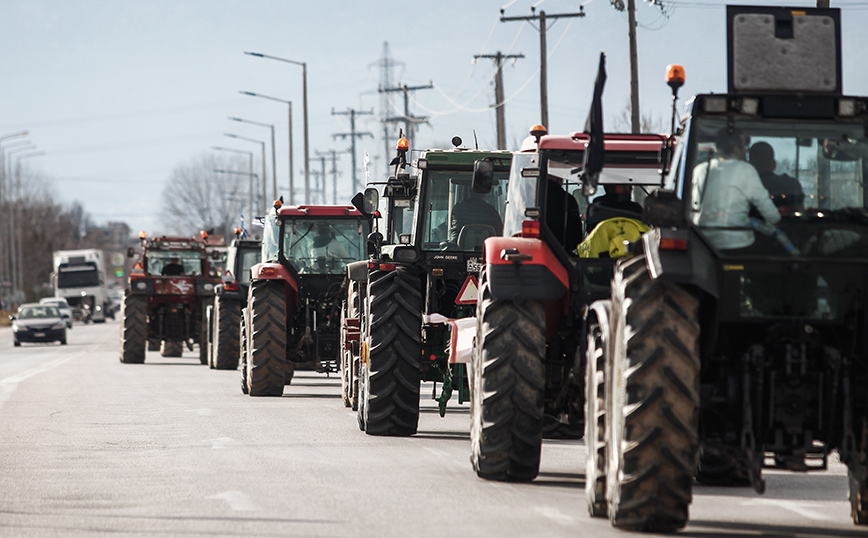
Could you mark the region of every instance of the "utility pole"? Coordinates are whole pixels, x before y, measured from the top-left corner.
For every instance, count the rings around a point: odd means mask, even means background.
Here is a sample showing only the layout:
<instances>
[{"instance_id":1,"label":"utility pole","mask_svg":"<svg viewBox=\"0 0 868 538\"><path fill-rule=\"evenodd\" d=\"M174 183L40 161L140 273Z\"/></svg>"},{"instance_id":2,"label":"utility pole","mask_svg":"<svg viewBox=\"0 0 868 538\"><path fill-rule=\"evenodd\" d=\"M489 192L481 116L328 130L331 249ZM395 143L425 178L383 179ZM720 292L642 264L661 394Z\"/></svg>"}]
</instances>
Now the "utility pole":
<instances>
[{"instance_id":1,"label":"utility pole","mask_svg":"<svg viewBox=\"0 0 868 538\"><path fill-rule=\"evenodd\" d=\"M384 159L387 164L392 156L394 141L394 137L390 134L389 129L390 123L387 119L393 117L392 103L387 93L381 91L380 106L380 115L383 126ZM368 66L377 66L381 68L379 86L381 88L387 88L392 87L392 68L399 66L404 66L404 63L396 61L390 57L388 41L385 41L383 45L383 56L376 62Z\"/></svg>"},{"instance_id":2,"label":"utility pole","mask_svg":"<svg viewBox=\"0 0 868 538\"><path fill-rule=\"evenodd\" d=\"M635 0L627 0L626 8L628 15L628 29L629 49L630 71L630 84L631 132L637 134L641 132L641 128L639 96L638 65L635 6ZM610 0L610 3L619 11L624 11L625 7L623 0Z\"/></svg>"},{"instance_id":3,"label":"utility pole","mask_svg":"<svg viewBox=\"0 0 868 538\"><path fill-rule=\"evenodd\" d=\"M830 0L817 0L817 8L830 8Z\"/></svg>"},{"instance_id":4,"label":"utility pole","mask_svg":"<svg viewBox=\"0 0 868 538\"><path fill-rule=\"evenodd\" d=\"M409 109L409 92L414 91L433 88L433 82L427 85L410 87L406 85L401 85L391 88L379 88L380 93L402 92L404 99L404 115L384 119L387 122L405 122L405 132L410 148L414 147L414 134L417 123L427 123L428 116L415 116L410 114Z\"/></svg>"},{"instance_id":5,"label":"utility pole","mask_svg":"<svg viewBox=\"0 0 868 538\"><path fill-rule=\"evenodd\" d=\"M356 115L372 115L374 110L366 111L359 111L348 108L346 112L337 112L332 108L332 115L346 115L350 117L350 133L340 133L332 134L333 138L338 138L345 139L349 136L351 143L351 148L350 150L352 162L352 193L361 191L358 184L357 173L356 148L356 138L361 138L365 136L369 136L373 139L373 134L369 132L356 132L355 121Z\"/></svg>"},{"instance_id":6,"label":"utility pole","mask_svg":"<svg viewBox=\"0 0 868 538\"><path fill-rule=\"evenodd\" d=\"M506 143L505 110L504 105L505 98L503 88L502 67L505 60L512 59L514 63L516 59L524 59L524 54L504 55L499 51L493 55L489 54L475 55L473 59L486 58L493 59L497 67L495 79L495 105L497 128L497 142L499 150L506 150Z\"/></svg>"},{"instance_id":7,"label":"utility pole","mask_svg":"<svg viewBox=\"0 0 868 538\"><path fill-rule=\"evenodd\" d=\"M501 22L539 20L540 46L540 86L541 124L551 130L548 120L547 75L546 28L546 23L547 19L553 19L586 16L581 5L578 12L574 13L547 15L542 9L537 16L532 5L531 10L532 14L528 16L508 17L504 16L504 9L501 9Z\"/></svg>"},{"instance_id":8,"label":"utility pole","mask_svg":"<svg viewBox=\"0 0 868 538\"><path fill-rule=\"evenodd\" d=\"M327 196L326 195L325 181L326 175L325 162L326 156L331 158L332 167L329 172L332 174L333 182L333 192L332 203L337 206L338 202L338 180L337 159L337 155L348 153L348 151L339 151L332 149L324 152L317 151L316 154L322 159L323 189L323 203L326 203Z\"/></svg>"},{"instance_id":9,"label":"utility pole","mask_svg":"<svg viewBox=\"0 0 868 538\"><path fill-rule=\"evenodd\" d=\"M325 190L326 176L326 157L328 153L324 153L316 152L318 159L321 163L321 171L314 170L310 170L310 174L314 176L315 184L312 194L319 194L319 203L326 204L326 194ZM312 196L307 203L315 203Z\"/></svg>"}]
</instances>

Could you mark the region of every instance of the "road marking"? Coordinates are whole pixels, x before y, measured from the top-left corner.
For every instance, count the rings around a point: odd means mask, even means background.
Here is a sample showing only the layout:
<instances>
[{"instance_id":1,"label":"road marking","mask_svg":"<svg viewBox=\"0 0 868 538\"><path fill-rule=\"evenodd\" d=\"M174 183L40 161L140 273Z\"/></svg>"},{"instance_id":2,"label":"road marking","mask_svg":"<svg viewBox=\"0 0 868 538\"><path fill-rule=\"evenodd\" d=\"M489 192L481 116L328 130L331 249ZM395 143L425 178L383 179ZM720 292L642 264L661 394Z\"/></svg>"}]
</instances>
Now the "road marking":
<instances>
[{"instance_id":1,"label":"road marking","mask_svg":"<svg viewBox=\"0 0 868 538\"><path fill-rule=\"evenodd\" d=\"M212 445L212 449L223 449L228 447L237 445L239 443L232 438L224 437L212 439L204 440L202 441L206 443L210 442Z\"/></svg>"},{"instance_id":2,"label":"road marking","mask_svg":"<svg viewBox=\"0 0 868 538\"><path fill-rule=\"evenodd\" d=\"M562 512L556 508L545 506L538 506L533 509L541 515L548 518L561 525L571 525L575 523L574 518Z\"/></svg>"},{"instance_id":3,"label":"road marking","mask_svg":"<svg viewBox=\"0 0 868 538\"><path fill-rule=\"evenodd\" d=\"M225 501L234 511L258 511L259 509L253 502L251 498L246 493L235 490L231 490L206 498L209 499L219 499Z\"/></svg>"},{"instance_id":4,"label":"road marking","mask_svg":"<svg viewBox=\"0 0 868 538\"><path fill-rule=\"evenodd\" d=\"M57 359L47 362L38 367L0 380L0 410L17 388L18 384L32 377L48 371L54 368L79 357L85 353L85 351L81 351L70 356Z\"/></svg>"},{"instance_id":5,"label":"road marking","mask_svg":"<svg viewBox=\"0 0 868 538\"><path fill-rule=\"evenodd\" d=\"M786 500L768 499L755 499L742 503L742 505L752 505L773 506L778 507L809 519L817 521L831 521L833 518L820 512L821 508L814 502L803 502Z\"/></svg>"},{"instance_id":6,"label":"road marking","mask_svg":"<svg viewBox=\"0 0 868 538\"><path fill-rule=\"evenodd\" d=\"M429 447L423 447L424 450L434 455L441 457L446 457L450 454L446 452L441 450Z\"/></svg>"}]
</instances>

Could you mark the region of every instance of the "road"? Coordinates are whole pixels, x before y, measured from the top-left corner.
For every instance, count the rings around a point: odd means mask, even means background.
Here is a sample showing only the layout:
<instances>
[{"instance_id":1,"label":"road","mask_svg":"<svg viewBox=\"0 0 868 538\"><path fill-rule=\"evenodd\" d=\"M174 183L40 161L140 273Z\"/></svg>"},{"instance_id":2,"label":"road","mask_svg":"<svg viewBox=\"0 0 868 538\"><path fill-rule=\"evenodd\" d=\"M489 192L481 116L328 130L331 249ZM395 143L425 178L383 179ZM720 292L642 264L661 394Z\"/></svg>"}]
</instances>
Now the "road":
<instances>
[{"instance_id":1,"label":"road","mask_svg":"<svg viewBox=\"0 0 868 538\"><path fill-rule=\"evenodd\" d=\"M69 345L28 345L13 349L10 328L0 328L0 536L245 536L413 537L442 535L524 537L625 536L603 520L588 517L583 489L585 449L582 441L546 441L539 480L526 484L486 482L477 478L469 463L469 414L467 406L453 406L441 419L426 387L418 435L411 438L370 437L358 431L355 415L342 405L338 378L300 371L282 398L251 398L241 393L238 372L209 370L198 363L197 352L186 351L183 358L169 359L150 352L143 366L118 363L118 323L110 321L104 325L77 325L69 334ZM828 471L801 475L767 471L767 494L760 496L751 490L695 486L690 523L680 535L693 537L728 536L866 536L868 529L852 525L846 495L846 469L834 462Z\"/></svg>"}]
</instances>

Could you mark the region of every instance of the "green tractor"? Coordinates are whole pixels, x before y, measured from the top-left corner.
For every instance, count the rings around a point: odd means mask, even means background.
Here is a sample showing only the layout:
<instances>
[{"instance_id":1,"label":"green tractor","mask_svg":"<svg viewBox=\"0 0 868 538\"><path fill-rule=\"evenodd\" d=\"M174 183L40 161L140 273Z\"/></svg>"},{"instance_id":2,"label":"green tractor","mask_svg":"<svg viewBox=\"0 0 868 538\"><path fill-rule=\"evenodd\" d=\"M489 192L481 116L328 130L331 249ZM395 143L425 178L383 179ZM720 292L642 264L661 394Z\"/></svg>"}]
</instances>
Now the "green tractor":
<instances>
[{"instance_id":1,"label":"green tractor","mask_svg":"<svg viewBox=\"0 0 868 538\"><path fill-rule=\"evenodd\" d=\"M441 383L441 394L437 398L441 416L445 414L448 400L457 389L459 403L469 401L467 375L477 292L477 274L480 268L483 240L502 232L502 216L511 156L510 152L472 150L461 146L461 139L453 138L454 149L415 151L410 161L406 139L400 139L393 174L382 186L382 199L375 187L355 196L354 203L363 213L374 216L375 228L368 241L369 260L348 266L342 324L343 344L342 371L344 403L357 409L360 429L371 435L411 436L418 431L421 381ZM471 183L476 161L485 161L493 169L494 185L489 194L472 192Z\"/></svg>"}]
</instances>

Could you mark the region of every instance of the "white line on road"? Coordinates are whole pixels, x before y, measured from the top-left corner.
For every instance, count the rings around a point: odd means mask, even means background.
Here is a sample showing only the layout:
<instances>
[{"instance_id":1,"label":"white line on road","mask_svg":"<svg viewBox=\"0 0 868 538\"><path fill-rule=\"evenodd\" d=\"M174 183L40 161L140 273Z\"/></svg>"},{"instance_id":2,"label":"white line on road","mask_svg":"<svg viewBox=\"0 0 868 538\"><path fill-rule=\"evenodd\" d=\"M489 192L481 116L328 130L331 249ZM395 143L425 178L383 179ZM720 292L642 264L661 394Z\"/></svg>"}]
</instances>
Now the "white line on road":
<instances>
[{"instance_id":1,"label":"white line on road","mask_svg":"<svg viewBox=\"0 0 868 538\"><path fill-rule=\"evenodd\" d=\"M820 512L821 508L816 503L774 499L754 499L741 504L748 506L752 505L773 506L789 511L806 518L817 521L828 521L834 519Z\"/></svg>"},{"instance_id":2,"label":"white line on road","mask_svg":"<svg viewBox=\"0 0 868 538\"><path fill-rule=\"evenodd\" d=\"M204 440L202 441L206 443L211 443L213 449L222 449L239 444L237 441L231 438L226 437L217 438Z\"/></svg>"},{"instance_id":3,"label":"white line on road","mask_svg":"<svg viewBox=\"0 0 868 538\"><path fill-rule=\"evenodd\" d=\"M547 518L561 525L570 525L575 523L574 518L569 515L565 514L556 508L545 506L536 506L534 511Z\"/></svg>"},{"instance_id":4,"label":"white line on road","mask_svg":"<svg viewBox=\"0 0 868 538\"><path fill-rule=\"evenodd\" d=\"M257 511L259 509L247 494L243 492L235 490L231 490L206 498L209 499L219 499L224 500L234 511Z\"/></svg>"},{"instance_id":5,"label":"white line on road","mask_svg":"<svg viewBox=\"0 0 868 538\"><path fill-rule=\"evenodd\" d=\"M38 367L0 380L0 410L17 388L19 383L39 374L43 373L63 364L79 357L90 350L85 350L66 357L56 359L45 363Z\"/></svg>"}]
</instances>

